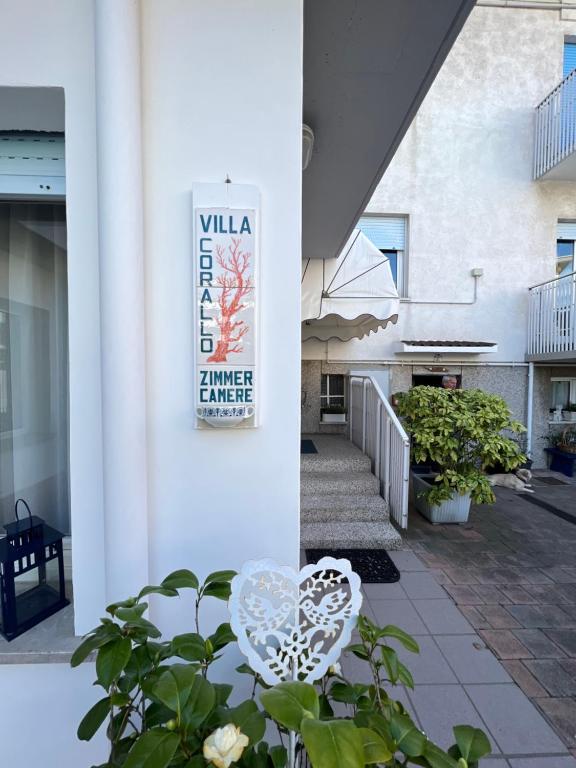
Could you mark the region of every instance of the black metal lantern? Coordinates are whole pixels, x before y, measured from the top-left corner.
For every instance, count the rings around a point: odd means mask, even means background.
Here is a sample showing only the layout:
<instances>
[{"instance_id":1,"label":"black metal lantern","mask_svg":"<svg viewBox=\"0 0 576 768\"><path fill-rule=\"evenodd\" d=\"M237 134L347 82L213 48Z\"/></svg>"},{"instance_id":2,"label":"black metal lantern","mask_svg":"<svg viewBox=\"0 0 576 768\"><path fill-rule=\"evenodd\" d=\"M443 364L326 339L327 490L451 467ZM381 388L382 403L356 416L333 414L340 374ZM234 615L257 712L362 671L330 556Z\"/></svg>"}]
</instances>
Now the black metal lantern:
<instances>
[{"instance_id":1,"label":"black metal lantern","mask_svg":"<svg viewBox=\"0 0 576 768\"><path fill-rule=\"evenodd\" d=\"M70 603L66 600L63 555L63 534L44 523L43 519L32 515L26 500L18 499L15 505L15 522L5 525L6 535L0 542L0 569L1 633L9 642ZM52 587L47 578L47 564L55 560L58 571L56 579L57 588ZM19 519L18 508L21 503L27 509L28 517ZM24 574L30 574L23 579Z\"/></svg>"}]
</instances>

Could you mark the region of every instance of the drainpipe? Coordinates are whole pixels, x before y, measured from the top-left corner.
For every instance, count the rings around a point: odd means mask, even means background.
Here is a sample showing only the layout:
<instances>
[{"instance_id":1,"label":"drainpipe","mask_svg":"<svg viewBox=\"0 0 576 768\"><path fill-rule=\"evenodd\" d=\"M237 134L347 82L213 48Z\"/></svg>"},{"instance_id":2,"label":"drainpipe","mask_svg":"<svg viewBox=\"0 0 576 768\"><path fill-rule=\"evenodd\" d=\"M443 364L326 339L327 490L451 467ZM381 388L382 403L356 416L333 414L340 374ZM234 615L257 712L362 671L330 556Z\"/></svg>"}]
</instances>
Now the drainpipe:
<instances>
[{"instance_id":1,"label":"drainpipe","mask_svg":"<svg viewBox=\"0 0 576 768\"><path fill-rule=\"evenodd\" d=\"M95 0L96 80L99 248L101 318L102 394L105 543L107 599L112 601L137 593L141 586L148 583L147 460L146 428L144 268L141 109L140 15L139 0Z\"/></svg>"},{"instance_id":2,"label":"drainpipe","mask_svg":"<svg viewBox=\"0 0 576 768\"><path fill-rule=\"evenodd\" d=\"M534 363L529 361L528 367L527 410L527 457L532 459L532 443L533 421L533 400L534 378Z\"/></svg>"}]
</instances>

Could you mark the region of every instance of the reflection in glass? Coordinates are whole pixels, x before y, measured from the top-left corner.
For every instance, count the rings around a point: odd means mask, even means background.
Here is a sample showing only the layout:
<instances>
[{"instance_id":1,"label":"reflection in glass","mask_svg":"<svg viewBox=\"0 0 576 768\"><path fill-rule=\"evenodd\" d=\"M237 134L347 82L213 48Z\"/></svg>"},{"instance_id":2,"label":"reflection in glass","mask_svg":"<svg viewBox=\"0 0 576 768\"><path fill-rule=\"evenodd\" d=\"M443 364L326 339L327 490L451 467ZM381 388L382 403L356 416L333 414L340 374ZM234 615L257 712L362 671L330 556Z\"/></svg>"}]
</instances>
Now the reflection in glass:
<instances>
[{"instance_id":1,"label":"reflection in glass","mask_svg":"<svg viewBox=\"0 0 576 768\"><path fill-rule=\"evenodd\" d=\"M64 204L9 202L0 201L0 524L11 521L15 499L22 497L28 502L33 512L63 532L69 533L68 416L68 352L66 224Z\"/></svg>"}]
</instances>

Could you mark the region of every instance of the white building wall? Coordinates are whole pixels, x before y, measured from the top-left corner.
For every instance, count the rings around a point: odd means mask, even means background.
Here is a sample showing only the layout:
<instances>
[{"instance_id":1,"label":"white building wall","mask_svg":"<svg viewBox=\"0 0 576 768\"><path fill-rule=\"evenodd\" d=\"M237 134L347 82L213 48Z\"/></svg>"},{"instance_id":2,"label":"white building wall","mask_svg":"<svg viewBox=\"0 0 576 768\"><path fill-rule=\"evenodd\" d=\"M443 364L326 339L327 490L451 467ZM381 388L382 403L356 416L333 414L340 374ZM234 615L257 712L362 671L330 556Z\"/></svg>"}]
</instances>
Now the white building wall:
<instances>
[{"instance_id":1,"label":"white building wall","mask_svg":"<svg viewBox=\"0 0 576 768\"><path fill-rule=\"evenodd\" d=\"M295 566L299 560L299 425L293 414L298 413L300 389L301 137L302 67L300 0L240 2L229 0L149 1L143 3L144 124L149 438L149 503L152 580L163 578L171 568L192 567L202 576L218 568L237 568L247 559L269 556ZM194 182L224 182L228 174L232 182L255 184L261 191L261 283L260 428L244 430L193 430L193 374L191 188ZM164 601L178 627L188 627L190 615Z\"/></svg>"},{"instance_id":2,"label":"white building wall","mask_svg":"<svg viewBox=\"0 0 576 768\"><path fill-rule=\"evenodd\" d=\"M476 362L523 361L527 349L527 287L554 277L556 226L558 218L576 218L576 183L532 182L533 123L535 106L561 81L564 34L576 34L576 22L561 21L558 12L477 7L471 14L367 209L371 213L408 214L408 297L401 304L398 323L365 340L324 345L315 342L303 344L303 358L339 361L384 361L397 359L393 348L400 339L457 339L497 341L498 353L477 357ZM477 303L467 305L432 303L472 301L474 289L470 269L480 266L485 274L479 279Z\"/></svg>"},{"instance_id":3,"label":"white building wall","mask_svg":"<svg viewBox=\"0 0 576 768\"><path fill-rule=\"evenodd\" d=\"M145 193L145 321L148 436L148 473L140 481L148 486L148 526L150 579L158 580L179 567L192 568L202 577L219 568L238 568L245 559L269 556L296 567L299 557L299 441L300 347L302 0L211 0L141 0L142 87ZM0 0L0 86L57 86L65 89L70 331L70 453L76 625L80 634L95 624L106 602L102 461L100 361L107 351L100 343L94 20L93 0L36 0L23 4ZM194 182L223 182L228 174L234 183L256 184L261 191L261 425L258 429L197 431L193 427L191 189ZM99 692L90 686L94 671L89 665L73 672L65 664L0 666L0 734L14 746L2 758L13 768L41 764L47 768L98 763L104 758L102 741L88 746L76 742L76 725ZM184 601L175 601L165 614L156 605L153 616L168 634L190 629L193 615ZM118 529L129 538L129 521ZM239 662L230 657L223 665L230 668Z\"/></svg>"}]
</instances>

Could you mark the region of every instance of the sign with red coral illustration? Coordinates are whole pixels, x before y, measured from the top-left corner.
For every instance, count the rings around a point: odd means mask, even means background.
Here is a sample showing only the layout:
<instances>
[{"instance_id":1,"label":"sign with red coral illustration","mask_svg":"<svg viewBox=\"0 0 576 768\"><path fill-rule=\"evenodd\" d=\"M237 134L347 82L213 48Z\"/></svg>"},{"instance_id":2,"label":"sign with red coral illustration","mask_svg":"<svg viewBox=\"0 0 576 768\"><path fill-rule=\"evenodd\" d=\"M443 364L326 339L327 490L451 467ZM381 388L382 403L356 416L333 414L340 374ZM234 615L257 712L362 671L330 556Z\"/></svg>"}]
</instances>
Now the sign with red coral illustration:
<instances>
[{"instance_id":1,"label":"sign with red coral illustration","mask_svg":"<svg viewBox=\"0 0 576 768\"><path fill-rule=\"evenodd\" d=\"M254 210L231 208L197 208L195 212L194 231L196 310L196 414L202 423L217 426L253 425L255 412L255 376L256 354L255 346L256 244L256 216Z\"/></svg>"}]
</instances>

